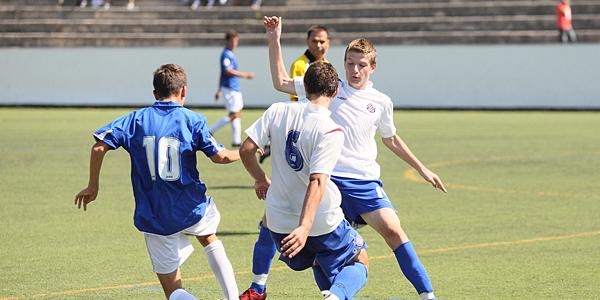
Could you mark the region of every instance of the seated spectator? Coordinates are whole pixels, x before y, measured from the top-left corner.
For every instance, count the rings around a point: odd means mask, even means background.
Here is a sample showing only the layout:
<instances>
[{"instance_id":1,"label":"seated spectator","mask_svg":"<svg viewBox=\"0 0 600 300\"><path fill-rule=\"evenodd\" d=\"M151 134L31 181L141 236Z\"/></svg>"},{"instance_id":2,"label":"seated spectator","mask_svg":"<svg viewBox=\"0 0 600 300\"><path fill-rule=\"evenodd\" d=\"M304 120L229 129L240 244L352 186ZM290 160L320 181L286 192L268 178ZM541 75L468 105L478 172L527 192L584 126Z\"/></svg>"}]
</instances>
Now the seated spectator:
<instances>
[{"instance_id":1,"label":"seated spectator","mask_svg":"<svg viewBox=\"0 0 600 300\"><path fill-rule=\"evenodd\" d=\"M199 0L194 0L194 1L191 6L191 9L195 10L199 8L201 4L201 1ZM207 9L208 8L212 8L214 6L215 0L208 0L206 4ZM222 6L226 4L227 2L227 0L219 0L219 4Z\"/></svg>"},{"instance_id":2,"label":"seated spectator","mask_svg":"<svg viewBox=\"0 0 600 300\"><path fill-rule=\"evenodd\" d=\"M251 9L256 10L260 9L262 2L262 0L252 0L250 4ZM194 10L198 9L201 5L201 0L194 0L190 8ZM215 0L207 0L206 7L210 8L214 7L215 3ZM227 4L227 0L219 0L219 6L223 6ZM236 6L237 5L238 5L237 1L233 1L232 5Z\"/></svg>"},{"instance_id":3,"label":"seated spectator","mask_svg":"<svg viewBox=\"0 0 600 300\"><path fill-rule=\"evenodd\" d=\"M107 10L110 8L111 4L111 0L91 0L90 4L92 8L98 8L102 6ZM82 8L86 7L88 3L88 0L76 0L76 5ZM133 10L135 7L135 0L128 0L128 2L126 8L129 10ZM62 5L64 2L64 0L59 0L59 4Z\"/></svg>"},{"instance_id":4,"label":"seated spectator","mask_svg":"<svg viewBox=\"0 0 600 300\"><path fill-rule=\"evenodd\" d=\"M260 9L262 2L262 0L253 0L250 6L252 8L250 9L256 10Z\"/></svg>"}]
</instances>

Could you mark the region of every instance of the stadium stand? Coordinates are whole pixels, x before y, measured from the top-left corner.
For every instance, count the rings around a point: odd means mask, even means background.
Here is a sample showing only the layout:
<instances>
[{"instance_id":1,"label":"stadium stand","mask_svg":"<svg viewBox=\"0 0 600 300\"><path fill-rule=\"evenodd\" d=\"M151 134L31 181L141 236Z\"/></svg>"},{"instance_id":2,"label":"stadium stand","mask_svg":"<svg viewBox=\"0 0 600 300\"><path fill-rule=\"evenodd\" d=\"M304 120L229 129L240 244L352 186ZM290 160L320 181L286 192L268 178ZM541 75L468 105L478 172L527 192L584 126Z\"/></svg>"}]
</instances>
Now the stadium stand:
<instances>
[{"instance_id":1,"label":"stadium stand","mask_svg":"<svg viewBox=\"0 0 600 300\"><path fill-rule=\"evenodd\" d=\"M66 0L59 6L57 0L2 0L0 4L0 47L172 47L222 45L223 33L226 29L234 28L240 33L245 45L264 45L264 34L261 20L263 15L281 15L285 20L284 43L301 45L305 44L305 30L309 25L318 23L330 27L332 32L332 44L344 44L357 37L367 37L379 45L388 44L470 44L557 43L554 14L555 0L422 0L418 1L398 0L264 0L261 8L255 11L249 7L250 0L229 0L226 5L190 10L188 0L136 0L136 9L126 10L127 0L112 0L110 9L79 8L73 0ZM600 0L579 0L572 3L574 26L580 43L600 43Z\"/></svg>"}]
</instances>

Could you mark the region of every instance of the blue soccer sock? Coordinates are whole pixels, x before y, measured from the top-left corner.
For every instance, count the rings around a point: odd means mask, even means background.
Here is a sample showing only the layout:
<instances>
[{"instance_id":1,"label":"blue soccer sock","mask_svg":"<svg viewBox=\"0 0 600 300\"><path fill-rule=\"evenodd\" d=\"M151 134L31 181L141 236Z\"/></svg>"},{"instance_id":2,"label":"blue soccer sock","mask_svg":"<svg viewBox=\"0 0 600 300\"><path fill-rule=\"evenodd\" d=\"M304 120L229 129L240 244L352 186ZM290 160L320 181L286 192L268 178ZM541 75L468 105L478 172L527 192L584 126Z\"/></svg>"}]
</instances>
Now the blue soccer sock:
<instances>
[{"instance_id":1,"label":"blue soccer sock","mask_svg":"<svg viewBox=\"0 0 600 300\"><path fill-rule=\"evenodd\" d=\"M255 276L250 288L252 288L259 293L263 293L265 289L266 285L267 274L269 273L273 258L277 250L274 242L271 237L269 230L261 224L259 226L259 233L258 238L254 246L252 268L252 272Z\"/></svg>"},{"instance_id":2,"label":"blue soccer sock","mask_svg":"<svg viewBox=\"0 0 600 300\"><path fill-rule=\"evenodd\" d=\"M261 294L265 292L266 288L266 284L261 284L253 282L252 282L250 286L250 288L257 292L259 294Z\"/></svg>"},{"instance_id":3,"label":"blue soccer sock","mask_svg":"<svg viewBox=\"0 0 600 300\"><path fill-rule=\"evenodd\" d=\"M410 281L419 294L424 293L429 293L433 291L433 288L427 273L410 241L407 241L394 250L394 253L401 269L406 278Z\"/></svg>"},{"instance_id":4,"label":"blue soccer sock","mask_svg":"<svg viewBox=\"0 0 600 300\"><path fill-rule=\"evenodd\" d=\"M329 291L340 299L352 299L361 288L366 284L367 280L367 270L365 266L361 263L355 262L344 267L335 277Z\"/></svg>"}]
</instances>

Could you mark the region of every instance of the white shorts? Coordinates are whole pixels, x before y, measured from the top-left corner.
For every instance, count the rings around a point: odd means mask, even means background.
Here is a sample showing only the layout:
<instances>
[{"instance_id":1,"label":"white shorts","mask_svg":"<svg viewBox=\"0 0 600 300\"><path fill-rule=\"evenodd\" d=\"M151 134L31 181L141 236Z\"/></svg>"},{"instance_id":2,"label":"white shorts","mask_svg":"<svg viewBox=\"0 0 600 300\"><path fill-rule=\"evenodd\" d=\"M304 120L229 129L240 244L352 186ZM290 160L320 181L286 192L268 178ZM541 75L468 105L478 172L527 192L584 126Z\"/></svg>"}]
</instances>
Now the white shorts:
<instances>
[{"instance_id":1,"label":"white shorts","mask_svg":"<svg viewBox=\"0 0 600 300\"><path fill-rule=\"evenodd\" d=\"M243 101L242 94L240 91L236 91L228 88L222 87L221 88L225 104L225 107L228 112L240 112L243 108L244 104Z\"/></svg>"},{"instance_id":2,"label":"white shorts","mask_svg":"<svg viewBox=\"0 0 600 300\"><path fill-rule=\"evenodd\" d=\"M194 250L192 245L187 236L201 236L210 235L215 233L220 222L220 214L212 198L208 196L205 214L199 222L192 226L172 235L164 236L148 233L144 233L146 245L153 267L153 271L158 274L166 274L174 272L184 263Z\"/></svg>"}]
</instances>

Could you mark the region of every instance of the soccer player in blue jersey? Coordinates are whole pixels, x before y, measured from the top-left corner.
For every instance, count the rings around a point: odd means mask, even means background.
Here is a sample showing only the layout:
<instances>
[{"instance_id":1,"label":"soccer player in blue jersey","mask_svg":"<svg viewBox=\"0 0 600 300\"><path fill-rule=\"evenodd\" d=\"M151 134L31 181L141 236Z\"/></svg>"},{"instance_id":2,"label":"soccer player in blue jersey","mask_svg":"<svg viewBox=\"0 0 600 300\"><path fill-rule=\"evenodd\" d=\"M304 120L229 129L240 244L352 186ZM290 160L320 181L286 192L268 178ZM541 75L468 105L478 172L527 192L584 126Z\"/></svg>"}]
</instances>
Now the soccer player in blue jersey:
<instances>
[{"instance_id":1,"label":"soccer player in blue jersey","mask_svg":"<svg viewBox=\"0 0 600 300\"><path fill-rule=\"evenodd\" d=\"M393 120L393 103L389 97L375 89L370 79L376 68L376 51L371 42L365 39L357 39L348 44L344 58L344 65L346 80L340 81L339 92L329 107L332 113L331 118L344 129L345 137L342 152L332 173L331 180L336 183L342 195L342 208L347 219L355 224L367 224L381 235L393 252L401 271L414 287L421 299L435 299L432 283L411 242L401 225L400 220L390 200L385 193L380 177L380 167L376 160L377 154L376 133L381 136L383 144L398 157L419 172L421 176L435 188L447 192L439 176L427 168L412 152L405 142L398 136ZM301 96L304 90L302 77L290 78L284 66L281 51L281 17L265 17L263 21L266 29L269 48L269 60L273 86L280 91ZM259 290L266 288L266 281L272 257L272 250L275 246L261 230L254 249L253 264L253 281L250 288ZM266 299L266 295L259 294L254 300Z\"/></svg>"},{"instance_id":2,"label":"soccer player in blue jersey","mask_svg":"<svg viewBox=\"0 0 600 300\"><path fill-rule=\"evenodd\" d=\"M77 194L74 201L77 206L86 210L89 203L95 200L98 194L100 172L104 156L108 151L122 147L129 153L131 161L131 179L135 201L134 224L143 233L151 262L168 300L185 300L197 299L182 288L180 267L194 250L187 236L194 236L204 248L210 266L228 300L237 299L239 294L232 267L222 243L215 234L220 221L220 214L213 199L205 194L206 186L200 179L196 164L196 152L201 151L214 163L225 164L240 160L238 151L226 149L213 138L208 129L206 117L183 107L187 89L187 75L181 66L166 63L155 71L153 80L155 101L153 105L130 113L118 118L99 129L93 135L96 141L91 150L89 178L88 186Z\"/></svg>"},{"instance_id":3,"label":"soccer player in blue jersey","mask_svg":"<svg viewBox=\"0 0 600 300\"><path fill-rule=\"evenodd\" d=\"M366 284L368 259L364 241L345 219L340 205L341 195L335 184L328 179L341 153L345 133L330 117L329 106L338 89L338 74L330 63L315 62L308 69L304 77L307 98L294 103L275 103L245 131L249 135L240 148L240 156L245 167L255 181L255 193L259 199L266 199L266 215L268 231L281 253L280 259L292 269L298 271L312 268L318 286L328 300L351 299ZM271 179L265 174L256 158L259 146L271 141L272 159ZM252 300L259 296L252 288L240 295L240 300Z\"/></svg>"},{"instance_id":4,"label":"soccer player in blue jersey","mask_svg":"<svg viewBox=\"0 0 600 300\"><path fill-rule=\"evenodd\" d=\"M253 72L243 72L239 70L237 60L233 51L237 48L239 41L239 36L237 32L233 30L228 30L225 35L226 44L221 53L220 60L220 69L219 86L215 96L215 101L218 101L222 95L225 107L229 114L219 119L210 127L210 131L214 133L227 124L231 122L232 147L239 147L241 140L241 112L244 105L239 78L252 79L256 76Z\"/></svg>"}]
</instances>

